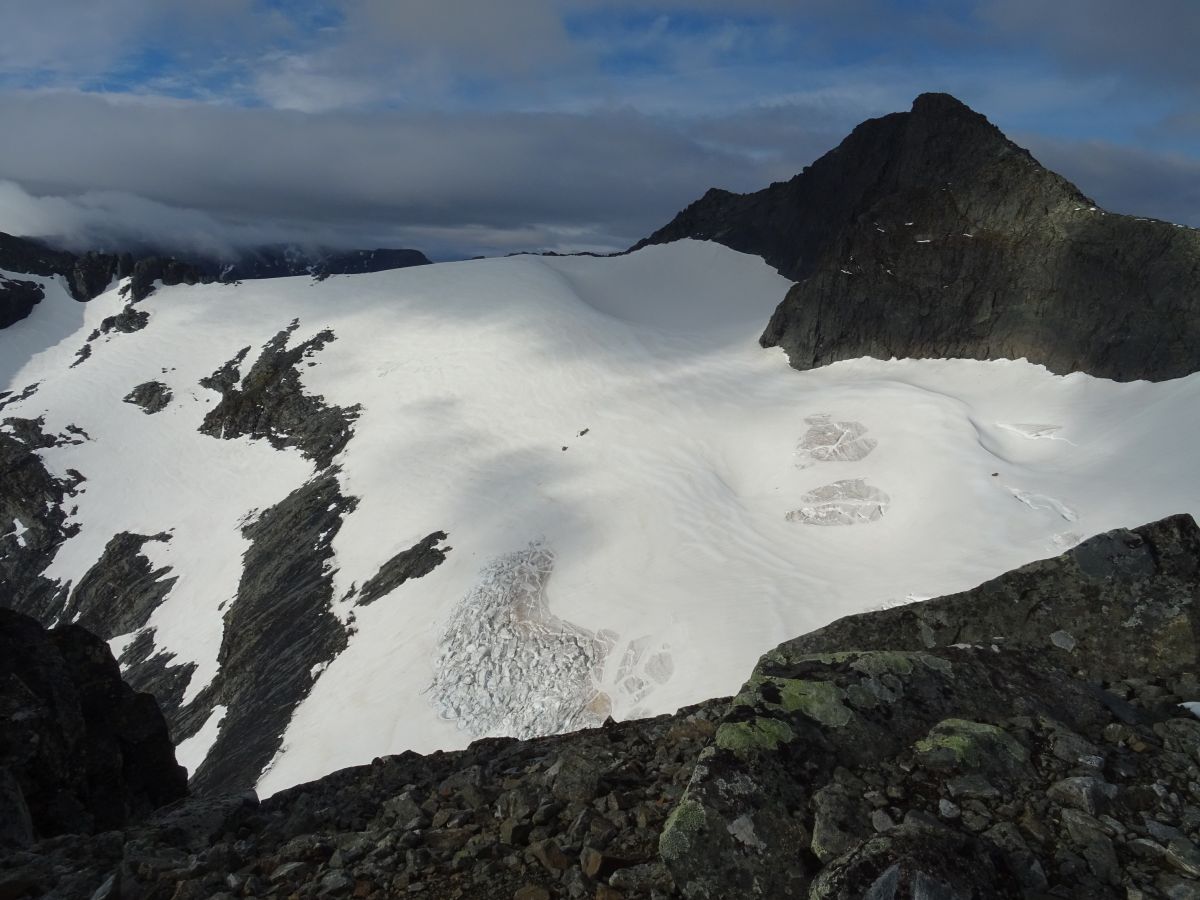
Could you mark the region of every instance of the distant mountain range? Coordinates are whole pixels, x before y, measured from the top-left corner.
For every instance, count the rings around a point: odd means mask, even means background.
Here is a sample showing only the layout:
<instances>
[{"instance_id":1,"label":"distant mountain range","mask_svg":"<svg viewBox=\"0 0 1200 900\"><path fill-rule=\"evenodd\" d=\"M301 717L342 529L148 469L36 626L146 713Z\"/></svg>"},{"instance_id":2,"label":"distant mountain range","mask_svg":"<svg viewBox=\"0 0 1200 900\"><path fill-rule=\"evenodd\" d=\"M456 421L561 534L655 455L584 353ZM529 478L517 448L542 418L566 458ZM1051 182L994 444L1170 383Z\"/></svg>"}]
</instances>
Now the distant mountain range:
<instances>
[{"instance_id":1,"label":"distant mountain range","mask_svg":"<svg viewBox=\"0 0 1200 900\"><path fill-rule=\"evenodd\" d=\"M131 278L130 293L135 301L146 297L157 280L166 285L220 282L307 275L320 279L339 274L358 274L430 264L430 260L417 249L339 250L301 247L296 245L270 245L244 250L232 259L156 250L76 253L55 249L44 242L0 233L0 270L44 276L63 275L73 297L81 301L90 300L106 289L114 279ZM43 294L31 282L0 277L0 329L27 316Z\"/></svg>"}]
</instances>

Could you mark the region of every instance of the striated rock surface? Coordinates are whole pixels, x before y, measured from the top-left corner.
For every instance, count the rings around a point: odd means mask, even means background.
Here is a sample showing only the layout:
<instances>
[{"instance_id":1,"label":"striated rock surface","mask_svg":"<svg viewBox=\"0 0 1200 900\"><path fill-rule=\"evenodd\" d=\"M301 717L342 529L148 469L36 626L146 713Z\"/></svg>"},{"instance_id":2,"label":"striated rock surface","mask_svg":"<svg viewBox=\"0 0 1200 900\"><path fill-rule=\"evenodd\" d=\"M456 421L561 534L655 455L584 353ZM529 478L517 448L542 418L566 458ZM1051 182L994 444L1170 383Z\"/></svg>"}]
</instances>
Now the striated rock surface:
<instances>
[{"instance_id":1,"label":"striated rock surface","mask_svg":"<svg viewBox=\"0 0 1200 900\"><path fill-rule=\"evenodd\" d=\"M960 595L845 619L765 654L738 695L659 717L533 740L486 739L461 752L388 757L290 789L262 802L247 794L189 800L121 833L53 839L0 856L0 893L12 897L239 897L624 898L1016 898L1180 898L1200 896L1200 720L1178 704L1200 699L1194 627L1200 595L1200 528L1187 516L1098 536L1060 557L1027 566Z\"/></svg>"},{"instance_id":2,"label":"striated rock surface","mask_svg":"<svg viewBox=\"0 0 1200 900\"><path fill-rule=\"evenodd\" d=\"M412 547L397 554L385 563L378 572L364 583L357 597L356 605L366 606L387 595L410 579L422 577L442 563L451 548L438 546L449 538L445 532L438 531L427 536Z\"/></svg>"},{"instance_id":3,"label":"striated rock surface","mask_svg":"<svg viewBox=\"0 0 1200 900\"><path fill-rule=\"evenodd\" d=\"M66 621L71 621L107 640L131 633L144 626L174 585L176 577L169 577L170 567L155 569L142 550L148 542L169 542L170 536L164 533L151 536L122 532L113 536L106 545L100 559L86 572L72 591L64 613Z\"/></svg>"},{"instance_id":4,"label":"striated rock surface","mask_svg":"<svg viewBox=\"0 0 1200 900\"><path fill-rule=\"evenodd\" d=\"M296 447L321 468L327 468L353 435L352 424L360 410L357 406L346 408L325 404L322 397L307 394L303 391L297 366L335 339L333 331L325 330L308 340L288 348L288 342L300 323L294 320L289 327L281 331L263 347L257 360L243 378L239 370L249 347L201 382L202 386L221 392L223 398L205 417L199 431L214 437L231 439L245 435L266 440L277 448Z\"/></svg>"},{"instance_id":5,"label":"striated rock surface","mask_svg":"<svg viewBox=\"0 0 1200 900\"><path fill-rule=\"evenodd\" d=\"M87 834L114 830L186 794L186 772L176 764L165 722L152 697L135 693L122 682L116 662L104 642L76 625L47 630L21 613L0 608L0 840L11 846L64 834Z\"/></svg>"},{"instance_id":6,"label":"striated rock surface","mask_svg":"<svg viewBox=\"0 0 1200 900\"><path fill-rule=\"evenodd\" d=\"M194 790L211 793L251 789L279 747L294 707L308 694L321 668L347 646L346 628L331 612L333 543L341 524L341 517L358 502L341 494L334 471L312 479L244 528L243 533L250 542L236 600L228 608L219 656L220 674L204 695L228 708L214 746L191 780Z\"/></svg>"},{"instance_id":7,"label":"striated rock surface","mask_svg":"<svg viewBox=\"0 0 1200 900\"><path fill-rule=\"evenodd\" d=\"M69 524L65 504L85 479L77 471L69 470L65 478L54 477L47 469L36 450L54 445L57 438L44 432L42 419L5 418L0 429L0 524L0 604L35 617L47 625L60 614L66 599L66 589L43 575L63 541L77 532L79 526Z\"/></svg>"},{"instance_id":8,"label":"striated rock surface","mask_svg":"<svg viewBox=\"0 0 1200 900\"><path fill-rule=\"evenodd\" d=\"M1200 368L1200 231L1101 211L1070 183L1046 169L981 116L946 94L923 94L909 111L863 122L842 143L791 180L745 196L714 189L637 247L687 238L712 240L761 257L797 283L778 307L761 339L764 346L782 346L794 367L804 369L864 356L998 359L1025 357L1060 374L1076 371L1118 380L1178 378Z\"/></svg>"}]
</instances>

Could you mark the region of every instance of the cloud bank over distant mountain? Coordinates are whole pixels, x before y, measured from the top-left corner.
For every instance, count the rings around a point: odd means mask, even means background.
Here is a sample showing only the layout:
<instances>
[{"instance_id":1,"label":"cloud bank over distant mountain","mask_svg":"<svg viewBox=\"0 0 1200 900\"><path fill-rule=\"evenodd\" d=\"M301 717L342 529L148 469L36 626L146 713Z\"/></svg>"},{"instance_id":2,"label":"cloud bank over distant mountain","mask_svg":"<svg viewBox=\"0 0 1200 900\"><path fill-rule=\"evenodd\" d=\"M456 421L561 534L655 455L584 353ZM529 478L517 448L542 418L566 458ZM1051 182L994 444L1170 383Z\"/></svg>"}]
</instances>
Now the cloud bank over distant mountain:
<instances>
[{"instance_id":1,"label":"cloud bank over distant mountain","mask_svg":"<svg viewBox=\"0 0 1200 900\"><path fill-rule=\"evenodd\" d=\"M524 249L596 250L624 248L712 185L744 192L796 173L864 117L902 109L922 90L948 90L985 113L1106 206L1200 226L1200 119L1200 59L1194 51L1200 8L1190 0L1158 0L1135 8L1110 0L1066 0L1050 8L1030 0L978 0L956 5L875 0L749 0L736 8L709 0L520 0L500 5L467 0L307 0L303 2L118 0L100 7L80 0L50 0L9 11L0 41L0 117L7 135L0 175L0 230L55 237L78 247L152 238L210 252L262 239L352 245L412 244L440 258Z\"/></svg>"}]
</instances>

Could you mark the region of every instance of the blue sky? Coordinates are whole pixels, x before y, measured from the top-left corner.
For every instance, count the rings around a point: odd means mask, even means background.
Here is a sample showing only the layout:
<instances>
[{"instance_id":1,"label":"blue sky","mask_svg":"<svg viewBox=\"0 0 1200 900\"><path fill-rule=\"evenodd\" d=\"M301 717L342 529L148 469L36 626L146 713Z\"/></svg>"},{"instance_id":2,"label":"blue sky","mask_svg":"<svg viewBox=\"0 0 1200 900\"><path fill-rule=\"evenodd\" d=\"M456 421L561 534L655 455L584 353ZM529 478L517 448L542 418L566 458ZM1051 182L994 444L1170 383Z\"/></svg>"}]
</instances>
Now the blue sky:
<instances>
[{"instance_id":1,"label":"blue sky","mask_svg":"<svg viewBox=\"0 0 1200 900\"><path fill-rule=\"evenodd\" d=\"M50 0L29 4L10 1L0 39L0 110L9 147L0 158L0 230L60 236L79 245L155 237L210 250L264 240L414 245L442 257L523 249L612 249L633 243L711 185L747 191L788 176L834 145L861 119L906 108L922 90L946 90L962 98L1108 208L1200 224L1200 1L1056 0L779 0L631 2L627 0L307 0Z\"/></svg>"}]
</instances>

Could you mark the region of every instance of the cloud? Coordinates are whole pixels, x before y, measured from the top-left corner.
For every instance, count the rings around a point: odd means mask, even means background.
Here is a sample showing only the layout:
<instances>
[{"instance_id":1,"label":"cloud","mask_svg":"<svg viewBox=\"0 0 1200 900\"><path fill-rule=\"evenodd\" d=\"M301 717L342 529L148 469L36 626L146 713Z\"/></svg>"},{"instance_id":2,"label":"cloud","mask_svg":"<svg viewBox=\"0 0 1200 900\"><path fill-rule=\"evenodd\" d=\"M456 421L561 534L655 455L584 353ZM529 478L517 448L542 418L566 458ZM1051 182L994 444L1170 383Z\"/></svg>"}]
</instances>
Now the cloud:
<instances>
[{"instance_id":1,"label":"cloud","mask_svg":"<svg viewBox=\"0 0 1200 900\"><path fill-rule=\"evenodd\" d=\"M534 248L619 249L647 234L710 186L749 191L794 174L866 117L902 109L922 90L949 90L1028 140L1054 164L1111 207L1196 223L1194 160L1160 150L1190 151L1200 128L1187 99L1200 79L1200 54L1190 53L1200 7L1194 0L1157 0L1134 8L1112 0L974 0L955 6L931 0L636 0L410 0L205 0L46 1L16 5L0 34L0 85L26 85L0 94L5 141L0 176L18 187L0 195L0 230L52 229L78 243L156 233L197 248L264 239L413 245L442 256Z\"/></svg>"},{"instance_id":2,"label":"cloud","mask_svg":"<svg viewBox=\"0 0 1200 900\"><path fill-rule=\"evenodd\" d=\"M829 136L817 131L804 140L799 130L767 131L749 147L720 137L720 122L656 119L632 112L411 114L398 112L305 114L197 103L39 91L0 95L0 121L22 123L7 132L0 178L21 185L30 196L72 198L73 217L51 203L57 230L93 237L107 215L118 234L131 230L209 233L212 223L227 223L240 241L237 223L270 222L271 233L289 229L345 240L419 232L448 242L456 231L464 238L463 253L516 248L499 236L509 232L526 240L541 234L558 248L572 236L591 247L621 248L635 242L713 184L741 191L759 188L785 170L794 170L824 149ZM28 231L35 217L10 197L0 208L0 230ZM151 205L138 207L130 198L141 198ZM182 216L189 209L209 219Z\"/></svg>"},{"instance_id":3,"label":"cloud","mask_svg":"<svg viewBox=\"0 0 1200 900\"><path fill-rule=\"evenodd\" d=\"M1181 87L1194 96L1200 89L1200 4L1192 0L1145 0L1139 3L1112 0L980 0L978 11L979 22L993 38L1042 47L1063 64L1085 72L1119 73Z\"/></svg>"}]
</instances>

